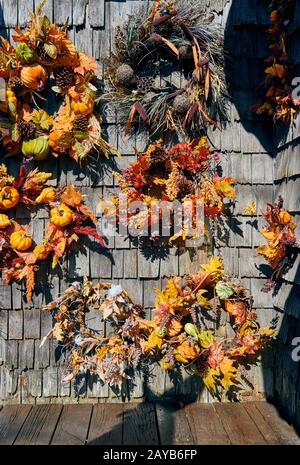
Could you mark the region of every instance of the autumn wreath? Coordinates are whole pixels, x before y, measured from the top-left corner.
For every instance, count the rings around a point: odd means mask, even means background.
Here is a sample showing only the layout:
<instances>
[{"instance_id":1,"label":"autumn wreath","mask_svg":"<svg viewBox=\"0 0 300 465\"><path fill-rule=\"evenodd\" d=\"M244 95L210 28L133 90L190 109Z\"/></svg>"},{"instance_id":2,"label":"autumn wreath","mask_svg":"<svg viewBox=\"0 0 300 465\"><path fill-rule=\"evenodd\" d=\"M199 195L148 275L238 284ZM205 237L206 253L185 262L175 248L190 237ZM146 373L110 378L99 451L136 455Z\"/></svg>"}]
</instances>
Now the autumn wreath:
<instances>
[{"instance_id":1,"label":"autumn wreath","mask_svg":"<svg viewBox=\"0 0 300 465\"><path fill-rule=\"evenodd\" d=\"M285 273L293 261L292 259L295 251L300 249L295 235L295 231L297 226L293 220L291 214L283 208L284 201L282 197L279 197L278 201L273 204L268 204L266 210L262 212L263 217L267 224L262 230L261 233L268 242L266 245L262 245L257 248L257 253L264 257L273 271L272 277L263 290L267 292L272 289L277 279Z\"/></svg>"},{"instance_id":2,"label":"autumn wreath","mask_svg":"<svg viewBox=\"0 0 300 465\"><path fill-rule=\"evenodd\" d=\"M56 156L66 153L77 161L82 161L90 152L101 152L107 156L113 148L103 140L101 132L101 119L94 111L97 100L97 88L91 83L94 79L97 66L94 58L76 50L66 31L66 27L60 28L51 22L41 11L44 1L33 14L24 33L17 27L13 39L17 44L16 48L2 37L2 45L0 49L0 76L7 82L6 99L1 103L0 108L7 115L7 119L1 119L0 128L6 155L22 155L28 159L42 160L50 153ZM52 117L44 108L50 98L60 107Z\"/></svg>"},{"instance_id":3,"label":"autumn wreath","mask_svg":"<svg viewBox=\"0 0 300 465\"><path fill-rule=\"evenodd\" d=\"M96 239L103 248L105 243L96 229L96 218L83 201L83 195L71 185L63 188L55 188L47 185L47 180L51 177L51 173L40 172L37 168L27 174L23 165L20 170L19 174L16 179L8 174L5 165L0 165L0 268L4 281L8 283L15 281L25 281L27 290L27 300L31 301L35 278L35 273L39 268L39 263L52 255L52 268L55 268L60 258L66 254L73 243L78 241L80 235L87 235ZM25 206L31 210L40 206L49 210L50 221L46 224L44 240L41 244L35 244L29 232L29 225L23 226L11 218L14 207Z\"/></svg>"},{"instance_id":4,"label":"autumn wreath","mask_svg":"<svg viewBox=\"0 0 300 465\"><path fill-rule=\"evenodd\" d=\"M176 240L197 239L205 233L205 224L199 226L196 222L198 218L196 208L198 204L202 203L204 216L212 218L220 215L224 211L224 198L235 198L236 193L233 187L234 179L229 177L219 177L215 170L219 159L218 154L212 153L206 137L204 136L191 142L181 142L171 146L165 146L161 139L149 145L145 151L137 154L137 161L133 162L120 173L114 173L119 185L121 193L126 197L127 214L123 216L120 206L120 197L113 196L109 201L100 201L100 207L106 216L116 216L119 222L125 222L132 235L148 236L152 239L166 235L161 233L161 222L164 210L173 207L175 200L182 211L189 211L186 222L183 214L175 218L176 211L172 211L173 218L168 238L169 244ZM141 201L146 208L133 208L137 201ZM160 202L160 207L155 209L156 201Z\"/></svg>"},{"instance_id":5,"label":"autumn wreath","mask_svg":"<svg viewBox=\"0 0 300 465\"><path fill-rule=\"evenodd\" d=\"M292 81L295 76L293 71L293 67L288 55L288 32L290 23L293 17L295 6L295 0L267 0L270 21L271 23L267 30L269 43L270 55L265 59L267 66L265 70L266 77L265 81L266 93L265 100L255 107L256 113L260 114L265 113L273 117L274 121L282 121L286 123L290 123L295 115L299 112L300 99L292 97Z\"/></svg>"},{"instance_id":6,"label":"autumn wreath","mask_svg":"<svg viewBox=\"0 0 300 465\"><path fill-rule=\"evenodd\" d=\"M119 285L108 283L91 284L86 278L82 284L77 283L66 290L62 296L45 306L44 310L53 311L55 326L44 338L42 345L47 338L55 338L63 346L66 362L65 381L69 381L88 371L97 374L103 382L120 389L125 379L133 379L137 370L143 370L147 365L159 362L164 369L170 372L180 367L184 367L188 373L199 376L207 387L213 394L218 395L232 386L241 387L241 381L247 374L246 366L255 362L257 356L261 350L270 340L275 331L274 327L260 327L256 314L252 309L252 300L249 292L242 286L240 282L225 275L223 266L218 256L202 266L198 273L187 275L182 279L175 277L169 279L164 290L156 290L157 296L152 320L144 319L142 308L134 304L124 289ZM109 336L104 336L102 331L89 330L86 320L91 309L98 310L104 321L110 322L113 333ZM228 315L234 335L227 338L219 328L220 315L224 312ZM209 317L203 318L206 313Z\"/></svg>"},{"instance_id":7,"label":"autumn wreath","mask_svg":"<svg viewBox=\"0 0 300 465\"><path fill-rule=\"evenodd\" d=\"M226 90L223 71L224 55L222 40L217 27L211 24L212 18L206 13L201 0L184 0L166 1L156 0L149 10L148 2L128 18L124 25L118 27L115 34L115 50L107 61L107 67L105 76L108 87L105 97L117 112L119 120L125 125L128 133L132 123L143 123L152 134L161 133L166 130L174 130L179 133L190 132L199 134L209 124L216 126L226 117ZM170 80L170 67L175 69Z\"/></svg>"}]
</instances>

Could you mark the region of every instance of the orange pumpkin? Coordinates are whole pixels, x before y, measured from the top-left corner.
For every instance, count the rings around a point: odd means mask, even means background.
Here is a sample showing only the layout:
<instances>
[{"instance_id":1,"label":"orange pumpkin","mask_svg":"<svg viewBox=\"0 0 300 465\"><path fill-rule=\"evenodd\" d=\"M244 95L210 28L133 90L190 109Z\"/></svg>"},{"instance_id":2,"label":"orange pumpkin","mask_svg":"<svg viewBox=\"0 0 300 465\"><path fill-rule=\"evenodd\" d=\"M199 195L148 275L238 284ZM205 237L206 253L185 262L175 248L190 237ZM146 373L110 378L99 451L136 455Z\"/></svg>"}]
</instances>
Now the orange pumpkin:
<instances>
[{"instance_id":1,"label":"orange pumpkin","mask_svg":"<svg viewBox=\"0 0 300 465\"><path fill-rule=\"evenodd\" d=\"M10 225L10 220L8 216L4 214L0 214L0 229L4 229Z\"/></svg>"},{"instance_id":2,"label":"orange pumpkin","mask_svg":"<svg viewBox=\"0 0 300 465\"><path fill-rule=\"evenodd\" d=\"M53 131L49 133L48 143L51 148L54 152L63 152L68 149L70 144L67 137L64 136L68 135L62 131L58 129Z\"/></svg>"},{"instance_id":3,"label":"orange pumpkin","mask_svg":"<svg viewBox=\"0 0 300 465\"><path fill-rule=\"evenodd\" d=\"M20 197L19 192L13 187L9 186L6 186L1 189L0 194L0 208L7 210L8 209L15 207L19 201Z\"/></svg>"},{"instance_id":4,"label":"orange pumpkin","mask_svg":"<svg viewBox=\"0 0 300 465\"><path fill-rule=\"evenodd\" d=\"M24 66L21 71L20 77L24 85L31 90L39 90L43 88L47 80L48 75L47 74L46 70L40 65L32 65L30 66Z\"/></svg>"},{"instance_id":5,"label":"orange pumpkin","mask_svg":"<svg viewBox=\"0 0 300 465\"><path fill-rule=\"evenodd\" d=\"M72 100L71 105L71 107L75 114L88 116L87 115L91 114L94 108L94 101L91 97L87 96L82 100Z\"/></svg>"},{"instance_id":6,"label":"orange pumpkin","mask_svg":"<svg viewBox=\"0 0 300 465\"><path fill-rule=\"evenodd\" d=\"M55 226L62 227L66 226L71 223L72 219L73 219L72 212L68 206L64 204L61 204L57 207L55 207L51 209L50 213L51 219L51 223L55 225Z\"/></svg>"},{"instance_id":7,"label":"orange pumpkin","mask_svg":"<svg viewBox=\"0 0 300 465\"><path fill-rule=\"evenodd\" d=\"M32 239L30 235L28 235L26 231L22 229L19 230L14 232L13 232L10 237L10 245L15 249L19 251L25 251L29 249L31 247L32 243Z\"/></svg>"},{"instance_id":8,"label":"orange pumpkin","mask_svg":"<svg viewBox=\"0 0 300 465\"><path fill-rule=\"evenodd\" d=\"M40 260L44 260L48 257L49 253L49 250L46 249L44 245L38 245L34 248L33 253L39 261Z\"/></svg>"}]
</instances>

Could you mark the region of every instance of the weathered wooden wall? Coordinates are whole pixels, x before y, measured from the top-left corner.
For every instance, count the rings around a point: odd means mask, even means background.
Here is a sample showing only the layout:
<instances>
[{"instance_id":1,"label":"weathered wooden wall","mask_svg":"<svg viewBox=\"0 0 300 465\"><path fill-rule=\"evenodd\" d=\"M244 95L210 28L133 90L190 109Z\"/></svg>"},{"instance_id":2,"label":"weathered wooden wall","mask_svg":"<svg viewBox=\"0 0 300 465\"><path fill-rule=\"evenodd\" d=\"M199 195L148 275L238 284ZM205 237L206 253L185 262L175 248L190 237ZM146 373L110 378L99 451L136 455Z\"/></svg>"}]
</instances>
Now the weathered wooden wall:
<instances>
[{"instance_id":1,"label":"weathered wooden wall","mask_svg":"<svg viewBox=\"0 0 300 465\"><path fill-rule=\"evenodd\" d=\"M230 122L225 132L211 134L211 139L215 146L222 154L224 172L237 178L238 204L234 207L233 218L221 225L216 253L220 253L230 273L241 278L252 291L260 321L269 322L275 314L271 296L260 292L264 279L263 271L256 266L262 263L255 255L255 247L262 242L257 228L261 223L261 217L257 222L243 214L242 209L250 199L255 199L258 211L274 198L274 162L272 126L250 112L250 106L257 100L256 89L263 77L263 58L266 52L266 44L261 26L267 21L261 2L252 0L206 0L207 7L215 12L215 20L223 29L233 56L229 79L232 85L231 93L233 101L230 107ZM181 274L195 270L206 257L206 251L200 249L194 258L187 250L179 255L174 251L168 258L151 261L147 259L127 241L117 238L110 243L110 253L104 255L94 251L79 253L69 261L66 275L52 275L51 287L46 286L42 275L31 307L25 304L20 286L1 286L0 313L1 350L0 355L0 399L4 402L66 402L78 400L73 386L60 384L62 369L53 343L47 343L39 350L40 339L50 330L52 323L50 315L39 310L42 303L59 294L66 286L67 282L85 274L95 279L114 280L123 284L135 301L150 309L153 299L153 288L160 286L164 275ZM111 47L113 27L126 17L127 13L141 2L137 0L119 1L89 0L47 0L46 9L50 17L62 24L69 15L71 32L77 47L93 55L101 62L101 58ZM71 161L65 160L47 161L43 164L43 170L53 170L53 184L73 183L80 186L87 195L87 202L96 210L97 199L115 189L112 177L108 172L102 178L90 173L83 173ZM205 402L212 400L196 381L186 380L174 389L172 382L156 370L158 377L140 381L133 394L134 399L141 399L146 391L148 396L179 393L184 395L199 394L199 399ZM265 395L273 397L273 349L270 349L260 364L251 371L254 382L254 389L246 384L247 398L259 398ZM33 0L1 0L2 14L0 21L1 33L9 37L15 22L23 23L33 5ZM125 166L133 157L133 146L135 142L144 148L145 138L128 141L119 131L111 118L105 125L107 135L123 154L123 160L117 160L118 166ZM78 401L117 401L108 389L85 379ZM44 219L40 213L33 221L35 238L41 237ZM95 315L90 315L91 325L100 325ZM19 220L25 215L25 211L17 211L16 216ZM11 171L16 172L15 161L9 161ZM297 195L290 194L290 201L297 201ZM225 333L228 326L223 321Z\"/></svg>"}]
</instances>

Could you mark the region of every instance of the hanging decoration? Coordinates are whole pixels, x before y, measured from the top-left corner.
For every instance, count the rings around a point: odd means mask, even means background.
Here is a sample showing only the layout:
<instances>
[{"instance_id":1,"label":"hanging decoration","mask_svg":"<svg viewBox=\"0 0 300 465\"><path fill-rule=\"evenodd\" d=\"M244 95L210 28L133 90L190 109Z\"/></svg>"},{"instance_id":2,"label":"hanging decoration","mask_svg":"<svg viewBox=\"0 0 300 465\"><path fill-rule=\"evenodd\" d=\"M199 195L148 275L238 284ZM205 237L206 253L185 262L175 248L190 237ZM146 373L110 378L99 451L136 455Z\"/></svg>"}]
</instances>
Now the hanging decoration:
<instances>
[{"instance_id":1,"label":"hanging decoration","mask_svg":"<svg viewBox=\"0 0 300 465\"><path fill-rule=\"evenodd\" d=\"M97 221L94 215L84 203L82 193L71 185L61 188L56 188L47 185L47 180L51 177L51 173L40 172L37 168L27 174L23 165L17 178L10 176L5 165L0 165L0 268L4 282L9 283L15 281L20 282L25 280L27 300L31 300L35 282L35 274L39 268L39 262L45 260L51 256L53 270L57 265L59 260L69 251L72 244L79 241L79 237L85 235L95 238L101 246L105 248L105 243L101 235L97 232L96 225ZM23 226L11 218L14 207L24 206L31 210L40 207L48 209L50 218L45 227L44 238L41 244L35 244L30 232L30 224Z\"/></svg>"},{"instance_id":2,"label":"hanging decoration","mask_svg":"<svg viewBox=\"0 0 300 465\"><path fill-rule=\"evenodd\" d=\"M268 8L271 25L267 30L269 44L270 54L266 59L266 64L265 75L266 73L265 86L266 90L265 101L255 107L256 113L260 114L265 113L273 117L274 121L281 121L285 123L291 123L295 115L299 112L300 102L299 98L293 98L292 92L293 90L292 81L295 76L292 63L289 60L287 48L289 26L293 16L295 5L295 0L267 0Z\"/></svg>"},{"instance_id":3,"label":"hanging decoration","mask_svg":"<svg viewBox=\"0 0 300 465\"><path fill-rule=\"evenodd\" d=\"M91 153L101 153L108 157L110 152L117 151L102 138L101 117L95 113L95 106L98 101L97 89L93 83L96 77L97 65L94 58L76 50L67 33L67 23L62 29L52 22L42 12L44 1L37 7L36 13L32 13L25 32L16 26L16 33L12 37L17 45L13 46L1 36L2 44L0 50L0 76L7 84L5 97L0 104L0 110L7 116L0 121L0 132L6 156L20 155L27 159L42 160L51 154L57 157L65 153L78 162L83 161ZM56 113L50 115L48 107L57 107Z\"/></svg>"},{"instance_id":4,"label":"hanging decoration","mask_svg":"<svg viewBox=\"0 0 300 465\"><path fill-rule=\"evenodd\" d=\"M105 76L108 90L104 97L117 112L119 120L124 124L126 134L130 131L133 124L135 128L146 128L152 134L162 133L168 129L181 134L192 133L194 137L203 133L208 125L219 127L226 118L226 88L224 74L224 54L222 38L218 27L212 24L213 17L208 15L201 0L179 0L169 1L155 0L152 8L148 8L148 2L128 18L122 26L117 27L115 35L115 50L108 59ZM172 78L169 77L172 69Z\"/></svg>"},{"instance_id":5,"label":"hanging decoration","mask_svg":"<svg viewBox=\"0 0 300 465\"><path fill-rule=\"evenodd\" d=\"M262 229L261 233L268 242L268 245L262 245L257 248L257 253L265 258L273 271L272 279L268 281L266 286L263 290L267 292L272 289L276 281L287 269L291 261L292 252L293 248L296 248L296 241L295 230L297 226L289 212L283 208L283 200L280 196L276 204L268 204L267 208L263 213L263 218L267 221L267 226Z\"/></svg>"},{"instance_id":6,"label":"hanging decoration","mask_svg":"<svg viewBox=\"0 0 300 465\"><path fill-rule=\"evenodd\" d=\"M126 196L127 208L127 215L123 217L120 211L120 198L115 196L110 199L109 204L105 200L100 202L101 209L108 217L116 215L117 220L121 222L125 220L129 230L138 232L141 236L146 232L153 240L160 236L160 232L164 207L173 207L176 200L182 211L191 211L185 218L180 214L180 224L176 224L177 220L176 211L172 211L173 219L168 238L169 243L178 240L184 241L188 238L198 239L200 235L204 235L204 226L197 223L198 218L196 208L199 201L203 206L204 217L218 217L224 210L224 199L234 199L237 195L232 185L235 180L229 177L220 178L211 165L217 166L219 158L217 153L212 154L206 136L199 139L191 142L182 142L170 147L164 145L161 139L149 145L145 152L136 154L138 159L120 173L114 173L120 187L121 193ZM133 208L137 201L142 202L145 208ZM158 200L162 208L156 210L152 207ZM172 236L172 231L176 227L176 231Z\"/></svg>"},{"instance_id":7,"label":"hanging decoration","mask_svg":"<svg viewBox=\"0 0 300 465\"><path fill-rule=\"evenodd\" d=\"M233 386L237 388L241 387L240 376L244 367L255 362L255 358L271 339L275 331L275 327L260 327L256 314L252 308L252 301L249 291L244 288L239 281L226 276L220 257L215 257L201 267L198 273L187 275L182 279L175 277L169 278L164 290L155 290L157 296L154 306L153 319L145 320L140 306L134 304L121 286L108 283L91 284L86 278L82 284L77 283L65 291L59 298L45 306L44 310L52 311L55 323L54 328L43 338L42 345L49 338L54 338L63 346L66 362L66 370L64 381L69 381L88 371L97 374L103 382L121 390L124 380L133 379L137 370L142 371L145 366L158 361L165 370L172 372L181 366L189 373L200 377L208 389L215 395L219 395ZM110 323L113 333L105 337L101 331L93 331L87 327L88 312L93 309L98 310L103 320ZM228 315L233 334L230 338L218 333L218 315L223 312ZM205 313L209 314L209 318L203 318Z\"/></svg>"}]
</instances>

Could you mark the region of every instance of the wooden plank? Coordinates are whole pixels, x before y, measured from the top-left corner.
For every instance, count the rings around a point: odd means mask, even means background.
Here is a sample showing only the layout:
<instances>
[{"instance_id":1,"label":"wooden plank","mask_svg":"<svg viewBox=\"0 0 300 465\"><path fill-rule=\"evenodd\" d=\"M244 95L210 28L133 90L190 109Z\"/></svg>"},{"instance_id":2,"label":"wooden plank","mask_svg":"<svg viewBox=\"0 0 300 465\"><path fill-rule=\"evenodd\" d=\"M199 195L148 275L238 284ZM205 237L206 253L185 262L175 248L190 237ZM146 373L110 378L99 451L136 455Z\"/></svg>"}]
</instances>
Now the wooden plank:
<instances>
[{"instance_id":1,"label":"wooden plank","mask_svg":"<svg viewBox=\"0 0 300 465\"><path fill-rule=\"evenodd\" d=\"M156 408L158 425L160 441L162 445L189 445L197 443L193 437L192 432L186 417L185 410L178 407L173 404L163 404L161 405L156 405Z\"/></svg>"},{"instance_id":2,"label":"wooden plank","mask_svg":"<svg viewBox=\"0 0 300 465\"><path fill-rule=\"evenodd\" d=\"M56 405L47 404L43 405L39 405L33 406L22 427L14 444L17 445L49 445L62 410L62 405Z\"/></svg>"},{"instance_id":3,"label":"wooden plank","mask_svg":"<svg viewBox=\"0 0 300 465\"><path fill-rule=\"evenodd\" d=\"M235 403L233 404L229 403L219 404L213 404L216 413L219 417L222 423L224 428L230 439L231 444L240 445L266 444L266 441L250 417L242 404Z\"/></svg>"},{"instance_id":4,"label":"wooden plank","mask_svg":"<svg viewBox=\"0 0 300 465\"><path fill-rule=\"evenodd\" d=\"M56 429L55 433L51 442L52 445L84 445L88 434L89 425L92 412L92 405L77 405L65 405Z\"/></svg>"},{"instance_id":5,"label":"wooden plank","mask_svg":"<svg viewBox=\"0 0 300 465\"><path fill-rule=\"evenodd\" d=\"M280 437L276 433L270 426L260 411L258 407L256 402L248 402L244 404L244 406L247 412L254 422L261 433L264 437L267 443L274 445L280 444Z\"/></svg>"},{"instance_id":6,"label":"wooden plank","mask_svg":"<svg viewBox=\"0 0 300 465\"><path fill-rule=\"evenodd\" d=\"M126 445L136 445L140 444L149 445L154 445L159 444L156 421L154 404L148 403L146 404L124 404L124 421L123 444Z\"/></svg>"},{"instance_id":7,"label":"wooden plank","mask_svg":"<svg viewBox=\"0 0 300 465\"><path fill-rule=\"evenodd\" d=\"M31 405L7 405L9 406L4 406L0 413L0 445L12 445L14 442L31 409Z\"/></svg>"},{"instance_id":8,"label":"wooden plank","mask_svg":"<svg viewBox=\"0 0 300 465\"><path fill-rule=\"evenodd\" d=\"M230 440L224 428L220 419L216 414L212 404L199 404L193 403L184 408L190 428L197 445L225 445L230 444Z\"/></svg>"},{"instance_id":9,"label":"wooden plank","mask_svg":"<svg viewBox=\"0 0 300 465\"><path fill-rule=\"evenodd\" d=\"M93 411L87 443L89 445L118 445L122 444L123 424L123 404L98 404L93 407Z\"/></svg>"},{"instance_id":10,"label":"wooden plank","mask_svg":"<svg viewBox=\"0 0 300 465\"><path fill-rule=\"evenodd\" d=\"M276 408L272 404L265 402L257 402L256 405L257 408L260 412L269 426L280 439L280 444L290 445L295 444L300 444L300 439L293 427L288 424L280 415Z\"/></svg>"}]
</instances>

